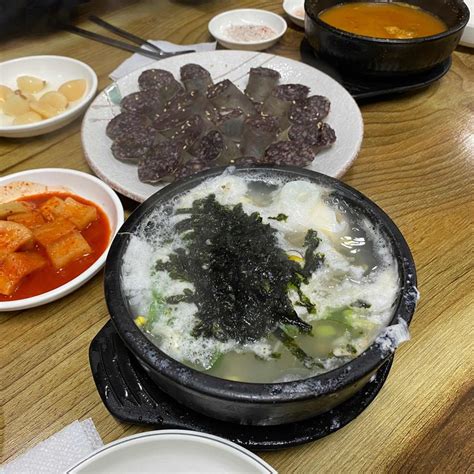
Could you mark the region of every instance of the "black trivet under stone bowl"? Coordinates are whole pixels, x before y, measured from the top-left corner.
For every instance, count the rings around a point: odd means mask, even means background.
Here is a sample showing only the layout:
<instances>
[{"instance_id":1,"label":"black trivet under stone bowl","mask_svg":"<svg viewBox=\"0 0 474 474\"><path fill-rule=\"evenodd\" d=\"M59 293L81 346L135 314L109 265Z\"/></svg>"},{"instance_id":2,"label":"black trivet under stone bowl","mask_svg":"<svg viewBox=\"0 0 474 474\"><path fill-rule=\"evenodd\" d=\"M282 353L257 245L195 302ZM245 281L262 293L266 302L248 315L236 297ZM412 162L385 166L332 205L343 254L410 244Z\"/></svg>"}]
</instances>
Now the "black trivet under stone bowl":
<instances>
[{"instance_id":1,"label":"black trivet under stone bowl","mask_svg":"<svg viewBox=\"0 0 474 474\"><path fill-rule=\"evenodd\" d=\"M452 61L451 57L441 63L433 68L423 72L409 75L394 75L381 78L377 77L372 78L364 76L352 75L346 74L332 66L317 56L307 40L303 39L300 46L301 61L325 73L330 76L338 82L358 101L373 99L387 98L391 96L413 91L424 88L443 77L447 73L450 68Z\"/></svg>"},{"instance_id":2,"label":"black trivet under stone bowl","mask_svg":"<svg viewBox=\"0 0 474 474\"><path fill-rule=\"evenodd\" d=\"M373 379L360 391L347 401L328 412L307 420L289 424L270 426L246 426L217 420L198 413L178 403L162 391L151 380L126 347L109 321L99 332L92 341L89 352L90 362L93 376L99 393L104 403L113 416L124 422L151 425L158 429L186 429L208 433L225 438L254 451L281 449L313 441L324 437L340 429L358 416L374 399L382 387L388 375L392 362L392 357L380 368Z\"/></svg>"}]
</instances>

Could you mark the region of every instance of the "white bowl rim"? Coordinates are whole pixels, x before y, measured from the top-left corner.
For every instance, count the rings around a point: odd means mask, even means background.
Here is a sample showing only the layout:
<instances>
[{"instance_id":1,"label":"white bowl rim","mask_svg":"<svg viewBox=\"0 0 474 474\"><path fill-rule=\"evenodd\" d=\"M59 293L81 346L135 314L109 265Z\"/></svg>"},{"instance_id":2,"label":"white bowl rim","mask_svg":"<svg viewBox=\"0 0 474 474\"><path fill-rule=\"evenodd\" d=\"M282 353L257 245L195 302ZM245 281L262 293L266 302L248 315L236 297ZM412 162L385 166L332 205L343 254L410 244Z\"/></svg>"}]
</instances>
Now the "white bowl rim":
<instances>
[{"instance_id":1,"label":"white bowl rim","mask_svg":"<svg viewBox=\"0 0 474 474\"><path fill-rule=\"evenodd\" d=\"M282 7L285 12L290 18L295 19L301 22L304 22L304 17L300 17L292 13L289 7L290 4L294 3L298 3L292 0L284 0L282 4ZM304 0L302 0L299 2L303 8L304 10Z\"/></svg>"},{"instance_id":2,"label":"white bowl rim","mask_svg":"<svg viewBox=\"0 0 474 474\"><path fill-rule=\"evenodd\" d=\"M59 59L78 64L82 66L89 71L92 77L92 82L91 87L87 95L83 97L71 108L53 117L42 120L31 124L15 125L6 125L0 126L0 132L15 131L32 131L39 130L46 126L58 123L69 117L81 107L87 104L94 96L97 90L98 84L98 79L94 70L88 64L76 59L67 56L53 55L31 55L0 62L0 65L4 65L31 59L34 58L55 59Z\"/></svg>"},{"instance_id":3,"label":"white bowl rim","mask_svg":"<svg viewBox=\"0 0 474 474\"><path fill-rule=\"evenodd\" d=\"M216 15L209 21L208 26L209 31L216 40L225 42L229 44L247 45L251 46L259 45L279 39L286 33L288 27L284 18L279 14L263 9L243 8L241 9L234 9L225 11ZM281 23L281 31L276 33L274 36L262 40L252 41L238 41L221 35L213 28L215 21L221 17L224 17L230 14L236 14L236 12L258 12L278 19Z\"/></svg>"},{"instance_id":4,"label":"white bowl rim","mask_svg":"<svg viewBox=\"0 0 474 474\"><path fill-rule=\"evenodd\" d=\"M2 186L4 181L8 181L20 179L34 181L34 176L46 173L62 173L77 176L89 180L97 186L104 190L113 203L115 212L117 213L117 224L115 229L112 228L111 216L100 205L93 203L97 206L100 207L109 220L110 229L111 233L109 243L105 250L93 264L76 277L60 286L49 291L32 297L9 301L0 301L0 312L26 309L42 305L56 300L70 293L81 286L97 273L104 264L109 250L115 235L123 224L124 220L124 212L122 204L116 193L105 183L98 178L90 174L80 171L63 168L38 168L40 169L27 170L11 174L0 178L0 186ZM76 193L71 189L71 193L76 194L80 196L80 192ZM67 182L61 185L67 187Z\"/></svg>"},{"instance_id":5,"label":"white bowl rim","mask_svg":"<svg viewBox=\"0 0 474 474\"><path fill-rule=\"evenodd\" d=\"M165 429L148 431L118 439L101 447L89 454L85 456L66 471L66 474L72 474L82 467L86 467L95 458L103 457L104 453L123 444L138 442L142 439L146 438L165 437L169 437L176 438L176 441L188 438L200 438L217 447L220 443L224 448L233 452L243 459L248 458L257 463L270 474L277 474L276 470L256 454L245 448L225 438L210 434L210 433L179 429Z\"/></svg>"}]
</instances>

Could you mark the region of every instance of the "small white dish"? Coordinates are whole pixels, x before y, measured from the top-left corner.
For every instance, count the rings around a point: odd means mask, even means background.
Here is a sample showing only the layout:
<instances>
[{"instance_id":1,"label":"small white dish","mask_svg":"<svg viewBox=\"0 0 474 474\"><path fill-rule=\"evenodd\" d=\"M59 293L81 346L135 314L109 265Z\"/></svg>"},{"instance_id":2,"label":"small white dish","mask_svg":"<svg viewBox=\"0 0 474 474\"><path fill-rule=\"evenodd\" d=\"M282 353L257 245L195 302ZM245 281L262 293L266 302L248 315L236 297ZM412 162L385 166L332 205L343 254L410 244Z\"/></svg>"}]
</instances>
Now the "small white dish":
<instances>
[{"instance_id":1,"label":"small white dish","mask_svg":"<svg viewBox=\"0 0 474 474\"><path fill-rule=\"evenodd\" d=\"M74 279L55 289L33 297L9 301L0 301L0 312L26 309L42 305L56 300L76 290L96 274L104 265L111 242L124 221L124 213L122 204L115 192L107 185L97 178L89 174L69 169L51 168L45 168L16 173L0 178L0 188L15 182L23 182L36 183L49 187L52 192L60 190L65 192L69 192L92 202L101 208L108 218L111 232L108 246L102 255L88 268ZM39 190L32 187L30 189L20 193L20 195L12 196L12 199L24 196L47 192L47 190Z\"/></svg>"},{"instance_id":2,"label":"small white dish","mask_svg":"<svg viewBox=\"0 0 474 474\"><path fill-rule=\"evenodd\" d=\"M289 17L293 23L300 27L304 28L304 18L305 14L304 7L304 0L283 0L283 8L286 13Z\"/></svg>"},{"instance_id":3,"label":"small white dish","mask_svg":"<svg viewBox=\"0 0 474 474\"><path fill-rule=\"evenodd\" d=\"M286 21L279 15L265 10L255 9L236 9L224 12L212 18L208 25L209 32L221 45L229 49L236 49L250 51L260 51L268 48L272 46L283 36L287 29ZM236 39L229 35L228 28L235 27L255 26L254 25L261 27L270 27L275 33L268 38L251 41L245 41Z\"/></svg>"},{"instance_id":4,"label":"small white dish","mask_svg":"<svg viewBox=\"0 0 474 474\"><path fill-rule=\"evenodd\" d=\"M0 136L14 138L31 137L48 133L63 127L73 121L83 113L96 94L98 82L97 77L93 69L85 63L69 57L40 55L18 58L0 63L0 83L16 91L17 87L16 80L18 76L29 75L45 80L47 84L41 94L58 89L64 82L76 79L86 79L87 87L83 97L73 103L63 112L54 117L30 124L20 125L12 125L13 118L0 112Z\"/></svg>"},{"instance_id":5,"label":"small white dish","mask_svg":"<svg viewBox=\"0 0 474 474\"><path fill-rule=\"evenodd\" d=\"M225 439L205 433L182 430L162 430L142 433L121 439L109 444L89 455L67 471L67 474L106 474L110 473L121 474L131 473L150 474L161 474L182 473L205 474L217 473L276 474L275 470L256 455L240 446Z\"/></svg>"}]
</instances>

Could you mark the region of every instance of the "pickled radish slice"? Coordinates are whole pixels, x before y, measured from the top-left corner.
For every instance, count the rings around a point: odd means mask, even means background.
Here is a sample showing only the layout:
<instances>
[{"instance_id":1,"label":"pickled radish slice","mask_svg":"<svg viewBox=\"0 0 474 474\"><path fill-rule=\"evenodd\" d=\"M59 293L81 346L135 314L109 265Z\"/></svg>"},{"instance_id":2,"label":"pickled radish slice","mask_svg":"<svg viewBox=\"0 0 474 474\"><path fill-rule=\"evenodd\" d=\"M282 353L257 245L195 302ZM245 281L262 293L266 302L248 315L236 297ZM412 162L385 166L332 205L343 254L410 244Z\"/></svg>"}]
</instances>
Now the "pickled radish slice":
<instances>
[{"instance_id":1,"label":"pickled radish slice","mask_svg":"<svg viewBox=\"0 0 474 474\"><path fill-rule=\"evenodd\" d=\"M68 104L68 100L62 93L54 91L50 91L41 96L39 100L40 103L49 105L59 111L63 111L67 108Z\"/></svg>"},{"instance_id":2,"label":"pickled radish slice","mask_svg":"<svg viewBox=\"0 0 474 474\"><path fill-rule=\"evenodd\" d=\"M29 103L27 99L19 95L13 94L7 98L4 103L3 107L3 111L6 115L15 116L21 115L27 113L29 110Z\"/></svg>"},{"instance_id":3,"label":"pickled radish slice","mask_svg":"<svg viewBox=\"0 0 474 474\"><path fill-rule=\"evenodd\" d=\"M21 91L21 90L18 89L14 91L14 94L18 95L23 98L27 100L29 102L37 99L35 97L33 94L26 92Z\"/></svg>"},{"instance_id":4,"label":"pickled radish slice","mask_svg":"<svg viewBox=\"0 0 474 474\"><path fill-rule=\"evenodd\" d=\"M30 76L21 76L17 78L17 84L19 89L23 92L36 93L42 90L46 86L46 81L43 80L36 77Z\"/></svg>"},{"instance_id":5,"label":"pickled radish slice","mask_svg":"<svg viewBox=\"0 0 474 474\"><path fill-rule=\"evenodd\" d=\"M49 118L53 117L57 115L59 111L57 109L46 103L37 101L33 101L29 103L30 108L35 112L36 112L40 115L45 118Z\"/></svg>"},{"instance_id":6,"label":"pickled radish slice","mask_svg":"<svg viewBox=\"0 0 474 474\"><path fill-rule=\"evenodd\" d=\"M7 98L13 94L13 90L8 87L4 85L0 85L0 102L4 102Z\"/></svg>"},{"instance_id":7,"label":"pickled radish slice","mask_svg":"<svg viewBox=\"0 0 474 474\"><path fill-rule=\"evenodd\" d=\"M42 120L43 118L38 113L31 111L30 111L16 117L13 122L14 125L21 125L34 123Z\"/></svg>"},{"instance_id":8,"label":"pickled radish slice","mask_svg":"<svg viewBox=\"0 0 474 474\"><path fill-rule=\"evenodd\" d=\"M2 85L0 85L0 111L2 110L6 99L12 95L13 93L12 89L9 88L9 87Z\"/></svg>"},{"instance_id":9,"label":"pickled radish slice","mask_svg":"<svg viewBox=\"0 0 474 474\"><path fill-rule=\"evenodd\" d=\"M86 80L82 79L78 79L76 80L72 80L65 83L60 86L58 90L61 93L70 101L74 101L80 99L84 94L86 90Z\"/></svg>"}]
</instances>

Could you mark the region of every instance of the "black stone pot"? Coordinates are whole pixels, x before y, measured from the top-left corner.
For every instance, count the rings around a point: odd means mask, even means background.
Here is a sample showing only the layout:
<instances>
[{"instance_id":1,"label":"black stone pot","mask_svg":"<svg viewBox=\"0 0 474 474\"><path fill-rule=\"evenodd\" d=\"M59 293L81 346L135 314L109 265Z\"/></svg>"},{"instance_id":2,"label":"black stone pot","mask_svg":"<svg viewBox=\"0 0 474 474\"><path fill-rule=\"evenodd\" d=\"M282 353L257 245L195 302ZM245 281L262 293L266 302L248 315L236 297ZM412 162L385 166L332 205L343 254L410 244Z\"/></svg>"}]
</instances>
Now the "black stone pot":
<instances>
[{"instance_id":1,"label":"black stone pot","mask_svg":"<svg viewBox=\"0 0 474 474\"><path fill-rule=\"evenodd\" d=\"M203 414L222 420L244 424L263 425L273 425L292 422L309 418L333 408L349 398L364 387L377 370L394 352L384 344L374 343L361 355L349 363L333 371L314 377L293 382L256 384L224 380L192 369L169 357L150 341L136 325L121 284L121 264L130 236L141 222L156 206L167 202L179 193L190 190L210 177L218 176L225 168L215 168L167 186L152 196L136 209L122 227L112 243L105 266L105 296L112 321L119 335L155 383L177 401ZM401 319L409 324L415 309L417 297L415 266L409 249L399 230L386 214L370 200L357 191L337 180L321 174L295 167L272 167L240 166L234 172L239 175L252 173L256 178L270 172L291 180L304 179L333 188L339 197L377 225L387 240L391 243L395 257L398 263L401 288L391 324L395 324Z\"/></svg>"},{"instance_id":2,"label":"black stone pot","mask_svg":"<svg viewBox=\"0 0 474 474\"><path fill-rule=\"evenodd\" d=\"M329 62L342 72L348 74L387 76L393 79L393 74L408 75L422 72L433 68L445 61L451 54L458 44L469 18L469 11L465 3L461 0L402 0L421 8L438 16L448 27L447 31L435 35L419 38L398 40L367 37L351 33L335 28L320 20L319 15L322 11L338 4L358 2L365 0L305 0L305 30L306 38L319 56Z\"/></svg>"}]
</instances>

